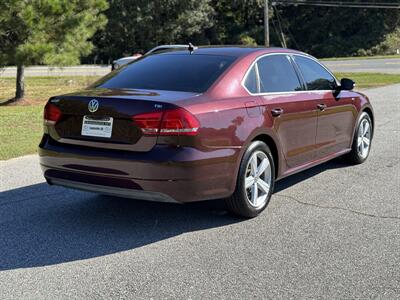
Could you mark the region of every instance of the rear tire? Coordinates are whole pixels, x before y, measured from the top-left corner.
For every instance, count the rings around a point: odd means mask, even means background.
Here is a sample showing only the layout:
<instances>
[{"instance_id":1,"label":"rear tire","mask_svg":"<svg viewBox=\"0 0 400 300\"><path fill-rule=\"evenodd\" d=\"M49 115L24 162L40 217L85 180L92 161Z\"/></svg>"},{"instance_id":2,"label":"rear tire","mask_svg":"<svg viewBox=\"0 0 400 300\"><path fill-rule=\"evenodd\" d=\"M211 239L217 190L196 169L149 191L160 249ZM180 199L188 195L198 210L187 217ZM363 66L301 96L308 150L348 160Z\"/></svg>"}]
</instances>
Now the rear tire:
<instances>
[{"instance_id":1,"label":"rear tire","mask_svg":"<svg viewBox=\"0 0 400 300\"><path fill-rule=\"evenodd\" d=\"M248 218L254 217L261 213L265 209L269 202L274 188L275 176L275 167L272 154L269 148L264 142L259 141L255 141L250 144L245 153L241 162L235 191L231 197L225 200L230 211L237 215Z\"/></svg>"},{"instance_id":2,"label":"rear tire","mask_svg":"<svg viewBox=\"0 0 400 300\"><path fill-rule=\"evenodd\" d=\"M347 159L349 163L354 164L360 164L366 161L368 157L370 152L372 139L373 135L372 136L373 131L371 119L367 112L363 112L360 117L358 121L353 140L352 148L351 152L347 155Z\"/></svg>"}]
</instances>

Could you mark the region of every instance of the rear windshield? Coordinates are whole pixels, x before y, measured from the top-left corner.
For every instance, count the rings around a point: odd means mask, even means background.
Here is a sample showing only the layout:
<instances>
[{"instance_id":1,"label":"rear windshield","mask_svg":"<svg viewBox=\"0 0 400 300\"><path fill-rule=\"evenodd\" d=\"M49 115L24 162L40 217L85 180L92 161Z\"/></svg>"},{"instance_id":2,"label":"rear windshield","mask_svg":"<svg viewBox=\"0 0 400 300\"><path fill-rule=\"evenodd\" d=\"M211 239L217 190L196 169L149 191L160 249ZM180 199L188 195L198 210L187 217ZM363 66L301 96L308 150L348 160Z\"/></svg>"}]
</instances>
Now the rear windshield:
<instances>
[{"instance_id":1,"label":"rear windshield","mask_svg":"<svg viewBox=\"0 0 400 300\"><path fill-rule=\"evenodd\" d=\"M159 54L157 55L151 55L140 59L104 77L94 84L94 87L102 88L131 89L146 89L176 91L191 92L196 92L201 93L206 91L227 68L231 65L235 58L227 56L178 54Z\"/></svg>"}]
</instances>

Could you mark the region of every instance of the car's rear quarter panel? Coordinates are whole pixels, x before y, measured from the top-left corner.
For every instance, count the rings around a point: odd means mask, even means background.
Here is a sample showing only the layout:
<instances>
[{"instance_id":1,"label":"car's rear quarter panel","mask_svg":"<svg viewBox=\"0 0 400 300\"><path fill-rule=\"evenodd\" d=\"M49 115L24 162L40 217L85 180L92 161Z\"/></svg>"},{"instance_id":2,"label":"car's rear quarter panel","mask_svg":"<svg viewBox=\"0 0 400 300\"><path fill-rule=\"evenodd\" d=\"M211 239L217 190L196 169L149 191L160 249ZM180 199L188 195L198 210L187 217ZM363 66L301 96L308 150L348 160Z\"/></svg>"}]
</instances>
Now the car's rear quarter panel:
<instances>
[{"instance_id":1,"label":"car's rear quarter panel","mask_svg":"<svg viewBox=\"0 0 400 300\"><path fill-rule=\"evenodd\" d=\"M243 155L247 147L255 138L266 135L272 138L277 145L279 145L276 135L272 129L272 121L268 114L264 113L264 109L258 97L248 95L243 97L237 98L220 99L213 101L194 103L185 107L197 116L201 124L200 130L193 146L204 151L212 151L224 149L232 151L232 155L227 159L219 159L215 161L214 173L210 172L204 175L217 179L231 194L235 189L240 163ZM278 160L282 157L278 152Z\"/></svg>"}]
</instances>

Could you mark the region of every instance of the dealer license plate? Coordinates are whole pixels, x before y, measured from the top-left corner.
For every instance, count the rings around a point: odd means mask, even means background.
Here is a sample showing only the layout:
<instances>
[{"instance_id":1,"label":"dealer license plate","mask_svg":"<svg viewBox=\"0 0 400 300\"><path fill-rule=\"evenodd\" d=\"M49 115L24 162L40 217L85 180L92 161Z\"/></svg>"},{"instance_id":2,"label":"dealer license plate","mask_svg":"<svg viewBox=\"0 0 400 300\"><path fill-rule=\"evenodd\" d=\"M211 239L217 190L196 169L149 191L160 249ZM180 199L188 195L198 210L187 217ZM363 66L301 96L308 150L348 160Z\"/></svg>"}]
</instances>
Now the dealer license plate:
<instances>
[{"instance_id":1,"label":"dealer license plate","mask_svg":"<svg viewBox=\"0 0 400 300\"><path fill-rule=\"evenodd\" d=\"M110 138L112 134L113 117L100 117L84 116L83 118L81 134L83 136L101 137L106 138Z\"/></svg>"}]
</instances>

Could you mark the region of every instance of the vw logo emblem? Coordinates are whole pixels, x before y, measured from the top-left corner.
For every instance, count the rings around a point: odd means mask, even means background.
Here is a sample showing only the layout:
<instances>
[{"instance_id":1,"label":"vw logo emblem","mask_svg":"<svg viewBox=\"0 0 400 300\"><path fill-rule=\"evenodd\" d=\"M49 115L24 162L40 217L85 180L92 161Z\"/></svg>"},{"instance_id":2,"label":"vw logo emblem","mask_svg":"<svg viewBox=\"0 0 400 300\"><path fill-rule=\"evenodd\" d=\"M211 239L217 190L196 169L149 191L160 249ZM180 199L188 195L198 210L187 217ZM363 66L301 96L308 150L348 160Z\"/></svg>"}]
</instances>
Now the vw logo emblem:
<instances>
[{"instance_id":1,"label":"vw logo emblem","mask_svg":"<svg viewBox=\"0 0 400 300\"><path fill-rule=\"evenodd\" d=\"M90 101L88 105L88 109L90 113L91 112L93 113L97 111L99 107L99 103L98 100L94 99L90 100Z\"/></svg>"}]
</instances>

